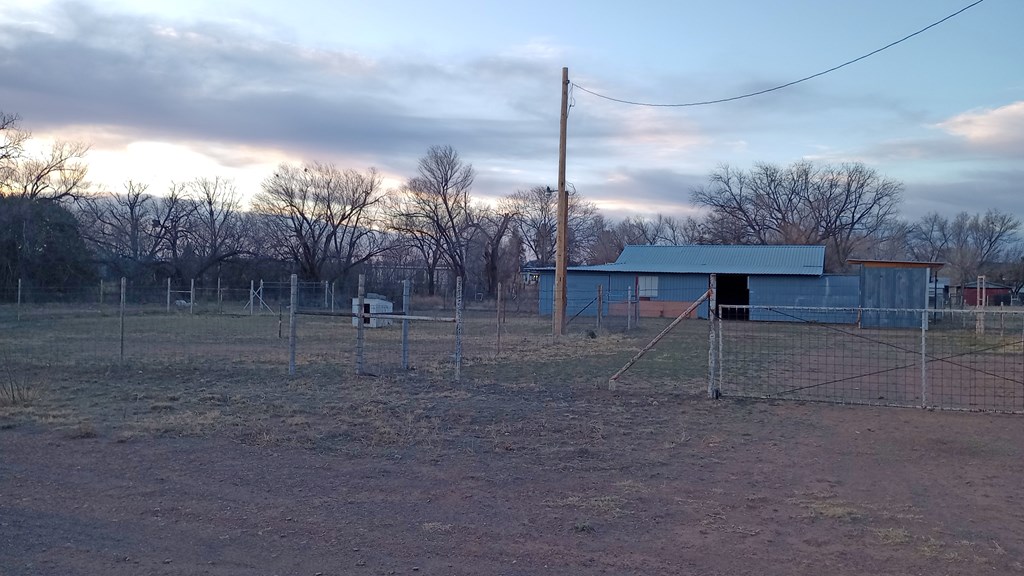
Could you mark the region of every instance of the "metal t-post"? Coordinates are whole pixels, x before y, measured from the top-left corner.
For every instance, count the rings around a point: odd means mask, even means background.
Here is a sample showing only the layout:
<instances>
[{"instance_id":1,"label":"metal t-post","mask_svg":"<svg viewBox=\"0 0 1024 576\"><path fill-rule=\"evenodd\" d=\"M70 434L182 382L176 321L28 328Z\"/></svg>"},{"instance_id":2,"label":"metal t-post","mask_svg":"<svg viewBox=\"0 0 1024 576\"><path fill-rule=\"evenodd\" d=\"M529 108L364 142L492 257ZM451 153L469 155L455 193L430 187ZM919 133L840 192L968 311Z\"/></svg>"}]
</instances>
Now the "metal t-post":
<instances>
[{"instance_id":1,"label":"metal t-post","mask_svg":"<svg viewBox=\"0 0 1024 576\"><path fill-rule=\"evenodd\" d=\"M190 315L194 314L195 292L195 282L194 278L190 280Z\"/></svg>"},{"instance_id":2,"label":"metal t-post","mask_svg":"<svg viewBox=\"0 0 1024 576\"><path fill-rule=\"evenodd\" d=\"M290 278L290 294L289 317L289 375L295 375L296 369L297 324L298 279L297 274L292 274Z\"/></svg>"},{"instance_id":3,"label":"metal t-post","mask_svg":"<svg viewBox=\"0 0 1024 576\"><path fill-rule=\"evenodd\" d=\"M461 276L457 278L456 291L456 307L455 311L456 317L455 368L455 382L461 382L462 346L463 320L463 280Z\"/></svg>"},{"instance_id":4,"label":"metal t-post","mask_svg":"<svg viewBox=\"0 0 1024 576\"><path fill-rule=\"evenodd\" d=\"M708 385L708 392L709 398L716 399L721 394L715 379L718 358L715 325L714 321L717 309L717 274L710 274L709 279L709 293L710 291L708 306L709 332L709 362Z\"/></svg>"},{"instance_id":5,"label":"metal t-post","mask_svg":"<svg viewBox=\"0 0 1024 576\"><path fill-rule=\"evenodd\" d=\"M364 375L364 346L365 342L364 325L365 280L365 274L360 274L358 278L357 309L356 325L356 375Z\"/></svg>"},{"instance_id":6,"label":"metal t-post","mask_svg":"<svg viewBox=\"0 0 1024 576\"><path fill-rule=\"evenodd\" d=\"M928 407L927 400L927 342L928 320L928 309L922 311L920 345L920 360L921 366L920 370L921 390L921 404L922 408Z\"/></svg>"},{"instance_id":7,"label":"metal t-post","mask_svg":"<svg viewBox=\"0 0 1024 576\"><path fill-rule=\"evenodd\" d=\"M407 317L410 313L411 305L411 284L409 279L403 280L403 311L404 317L402 321L402 370L409 370L409 321Z\"/></svg>"},{"instance_id":8,"label":"metal t-post","mask_svg":"<svg viewBox=\"0 0 1024 576\"><path fill-rule=\"evenodd\" d=\"M125 328L126 289L126 278L122 276L120 284L120 296L119 319L119 362L123 364L124 360Z\"/></svg>"},{"instance_id":9,"label":"metal t-post","mask_svg":"<svg viewBox=\"0 0 1024 576\"><path fill-rule=\"evenodd\" d=\"M633 314L632 310L633 300L633 292L632 287L627 287L627 304L626 308L627 314L627 330L630 330L632 327L632 320Z\"/></svg>"},{"instance_id":10,"label":"metal t-post","mask_svg":"<svg viewBox=\"0 0 1024 576\"><path fill-rule=\"evenodd\" d=\"M169 314L171 311L171 279L169 276L167 279L166 306L166 312Z\"/></svg>"},{"instance_id":11,"label":"metal t-post","mask_svg":"<svg viewBox=\"0 0 1024 576\"><path fill-rule=\"evenodd\" d=\"M501 355L501 343L502 321L502 283L498 281L497 286L496 309L496 355Z\"/></svg>"}]
</instances>

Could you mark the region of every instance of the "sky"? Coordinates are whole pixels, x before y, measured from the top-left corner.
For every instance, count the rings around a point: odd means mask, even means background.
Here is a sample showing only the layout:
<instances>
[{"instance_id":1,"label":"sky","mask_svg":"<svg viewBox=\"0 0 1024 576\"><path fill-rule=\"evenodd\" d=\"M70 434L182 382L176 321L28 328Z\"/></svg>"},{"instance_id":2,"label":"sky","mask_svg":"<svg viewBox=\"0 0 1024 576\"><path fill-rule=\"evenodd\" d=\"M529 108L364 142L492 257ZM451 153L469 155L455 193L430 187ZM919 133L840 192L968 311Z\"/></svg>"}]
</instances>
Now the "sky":
<instances>
[{"instance_id":1,"label":"sky","mask_svg":"<svg viewBox=\"0 0 1024 576\"><path fill-rule=\"evenodd\" d=\"M321 161L358 170L377 167L391 188L415 175L417 162L432 145L452 145L478 173L472 196L486 202L534 185L556 186L562 66L576 85L618 99L665 104L724 98L783 84L866 54L963 8L974 0L868 0L566 1L257 0L81 1L0 0L0 111L19 114L39 146L59 139L89 142L90 179L98 189L118 191L128 179L148 183L154 193L195 177L229 177L247 199L281 162ZM996 208L1024 215L1024 34L1024 0L986 0L954 18L877 55L793 87L734 102L698 107L651 107L620 104L574 89L568 123L567 181L609 216L695 214L690 192L722 164L748 169L756 162L863 162L905 185L902 215L911 220L933 211L948 215Z\"/></svg>"}]
</instances>

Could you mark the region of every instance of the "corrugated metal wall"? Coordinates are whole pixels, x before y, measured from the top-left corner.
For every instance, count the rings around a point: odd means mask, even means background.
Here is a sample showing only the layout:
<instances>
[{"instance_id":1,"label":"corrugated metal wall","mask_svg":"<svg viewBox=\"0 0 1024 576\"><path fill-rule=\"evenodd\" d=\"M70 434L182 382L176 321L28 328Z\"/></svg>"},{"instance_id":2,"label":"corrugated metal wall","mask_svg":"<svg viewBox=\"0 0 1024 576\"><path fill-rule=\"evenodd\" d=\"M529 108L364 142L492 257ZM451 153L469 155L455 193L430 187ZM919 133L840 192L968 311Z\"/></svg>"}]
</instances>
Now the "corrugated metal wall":
<instances>
[{"instance_id":1,"label":"corrugated metal wall","mask_svg":"<svg viewBox=\"0 0 1024 576\"><path fill-rule=\"evenodd\" d=\"M596 306L592 303L596 297L598 283L604 287L604 316L609 315L611 303L625 302L632 289L635 293L636 273L616 273L612 274L569 271L567 278L567 316L596 316ZM703 295L707 288L708 280L706 275L694 274L656 274L658 278L658 292L650 299L679 302L693 302ZM550 315L553 310L554 284L554 273L542 272L539 277L539 314ZM707 318L707 303L698 308L698 317Z\"/></svg>"},{"instance_id":2,"label":"corrugated metal wall","mask_svg":"<svg viewBox=\"0 0 1024 576\"><path fill-rule=\"evenodd\" d=\"M604 273L573 272L568 273L566 288L567 297L566 312L568 318L577 314L584 316L596 316L596 306L594 302L597 295L597 285L602 285L606 294L608 293L609 275ZM554 285L554 273L542 272L539 277L539 315L551 315L553 311ZM606 297L605 311L607 309L607 294Z\"/></svg>"},{"instance_id":3,"label":"corrugated metal wall","mask_svg":"<svg viewBox=\"0 0 1024 576\"><path fill-rule=\"evenodd\" d=\"M658 287L656 296L650 296L650 300L678 302L693 302L702 296L708 289L708 276L701 274L640 274L644 276L658 276ZM635 293L635 285L638 274L630 273L622 273L610 275L610 298L605 299L609 302L625 302L631 288ZM698 317L707 318L707 304L703 304L697 309Z\"/></svg>"},{"instance_id":4,"label":"corrugated metal wall","mask_svg":"<svg viewBox=\"0 0 1024 576\"><path fill-rule=\"evenodd\" d=\"M781 276L749 276L750 306L824 307L839 308L854 308L859 305L860 293L860 279L856 276L824 275L819 277ZM795 318L791 321L856 323L856 312L819 314L808 311L792 311ZM778 315L765 310L752 309L750 320L779 320L783 318Z\"/></svg>"},{"instance_id":5,"label":"corrugated metal wall","mask_svg":"<svg viewBox=\"0 0 1024 576\"><path fill-rule=\"evenodd\" d=\"M926 309L927 268L864 268L859 276L824 275L820 276L748 276L749 304L756 307L865 308ZM567 315L596 316L596 285L604 286L604 315L608 316L610 304L625 301L631 289L635 289L636 273L594 273L570 271L567 282ZM707 290L708 276L703 274L658 274L658 292L651 300L693 302ZM863 327L914 327L920 320L917 315L864 312L859 319ZM858 311L820 313L807 310L792 313L792 321L846 323L858 323ZM540 273L539 284L540 290L539 313L544 316L552 314L554 289L554 273ZM764 310L752 309L749 320L776 321L787 317ZM705 302L698 309L698 317L707 318L708 306Z\"/></svg>"},{"instance_id":6,"label":"corrugated metal wall","mask_svg":"<svg viewBox=\"0 0 1024 576\"><path fill-rule=\"evenodd\" d=\"M927 296L929 273L928 268L880 268L862 267L860 275L861 294L860 299L860 306L864 308L907 309L927 309ZM919 315L901 313L865 311L861 320L861 327L912 327L920 325L921 320Z\"/></svg>"}]
</instances>

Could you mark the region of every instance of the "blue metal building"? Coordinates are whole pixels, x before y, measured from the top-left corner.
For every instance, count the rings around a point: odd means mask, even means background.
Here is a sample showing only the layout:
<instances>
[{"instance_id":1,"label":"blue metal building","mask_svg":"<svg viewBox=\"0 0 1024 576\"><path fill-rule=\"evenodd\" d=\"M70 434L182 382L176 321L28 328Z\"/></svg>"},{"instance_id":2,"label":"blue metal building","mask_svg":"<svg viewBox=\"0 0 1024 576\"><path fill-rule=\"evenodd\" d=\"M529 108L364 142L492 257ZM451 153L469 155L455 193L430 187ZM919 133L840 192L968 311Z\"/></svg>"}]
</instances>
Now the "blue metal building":
<instances>
[{"instance_id":1,"label":"blue metal building","mask_svg":"<svg viewBox=\"0 0 1024 576\"><path fill-rule=\"evenodd\" d=\"M751 311L732 311L740 319L855 323L861 320L856 309L878 301L913 308L925 307L927 275L918 270L863 268L860 275L824 275L825 246L761 245L717 245L649 246L626 246L615 263L592 266L569 267L567 278L567 316L595 316L598 285L603 295L603 315L622 312L615 309L631 298L638 303L640 316L675 317L707 291L710 273L717 275L719 305L749 305L755 307L814 308L849 308L848 312L824 314L811 310L793 311L783 314L754 307ZM552 314L554 289L554 269L538 269L540 288L539 314ZM708 308L706 302L697 309L698 317L707 318ZM892 325L886 319L871 317L879 325ZM866 299L863 289L867 280L871 294Z\"/></svg>"}]
</instances>

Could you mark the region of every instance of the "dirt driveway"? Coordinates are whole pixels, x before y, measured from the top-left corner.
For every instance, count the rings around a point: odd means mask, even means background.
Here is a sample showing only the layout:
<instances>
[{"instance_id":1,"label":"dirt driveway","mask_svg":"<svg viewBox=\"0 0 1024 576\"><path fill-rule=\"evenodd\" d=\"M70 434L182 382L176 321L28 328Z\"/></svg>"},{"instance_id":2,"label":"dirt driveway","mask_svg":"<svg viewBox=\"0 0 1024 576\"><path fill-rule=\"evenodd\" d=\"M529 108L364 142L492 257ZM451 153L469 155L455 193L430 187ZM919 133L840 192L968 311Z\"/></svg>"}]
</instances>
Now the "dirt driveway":
<instances>
[{"instance_id":1,"label":"dirt driveway","mask_svg":"<svg viewBox=\"0 0 1024 576\"><path fill-rule=\"evenodd\" d=\"M183 374L171 401L149 399L142 410L117 393L105 396L85 428L48 424L44 418L8 410L0 421L0 575L148 574L276 575L393 574L699 574L703 575L1024 574L1024 421L1023 417L897 409L717 400L663 386L628 387L614 392L577 384L518 387L375 381L368 396L354 387L323 392L334 401L293 407L278 398L245 401L246 419L230 418L242 400L227 394L190 390ZM139 426L142 417L195 423L190 426ZM200 402L217 403L216 412L198 408Z\"/></svg>"}]
</instances>

